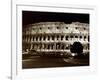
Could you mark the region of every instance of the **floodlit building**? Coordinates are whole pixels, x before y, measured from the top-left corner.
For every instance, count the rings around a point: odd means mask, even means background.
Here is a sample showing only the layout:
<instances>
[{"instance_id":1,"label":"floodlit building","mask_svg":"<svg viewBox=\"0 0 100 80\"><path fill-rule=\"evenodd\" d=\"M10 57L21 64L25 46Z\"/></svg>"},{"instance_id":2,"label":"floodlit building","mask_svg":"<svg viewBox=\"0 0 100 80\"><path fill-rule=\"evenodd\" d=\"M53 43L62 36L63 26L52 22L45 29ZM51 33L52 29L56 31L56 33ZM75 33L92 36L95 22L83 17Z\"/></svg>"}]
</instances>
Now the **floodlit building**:
<instances>
[{"instance_id":1,"label":"floodlit building","mask_svg":"<svg viewBox=\"0 0 100 80\"><path fill-rule=\"evenodd\" d=\"M83 54L85 54L89 53L89 24L85 23L75 22L73 22L69 24L67 24L63 22L38 22L40 23L36 23L27 25L23 28L22 37L22 48L23 52L26 51L28 51L33 50L37 52L37 54L42 55L47 54L51 54L58 55L56 54L65 55L69 55L71 54L70 50L70 46L75 42L80 42L83 46Z\"/></svg>"}]
</instances>

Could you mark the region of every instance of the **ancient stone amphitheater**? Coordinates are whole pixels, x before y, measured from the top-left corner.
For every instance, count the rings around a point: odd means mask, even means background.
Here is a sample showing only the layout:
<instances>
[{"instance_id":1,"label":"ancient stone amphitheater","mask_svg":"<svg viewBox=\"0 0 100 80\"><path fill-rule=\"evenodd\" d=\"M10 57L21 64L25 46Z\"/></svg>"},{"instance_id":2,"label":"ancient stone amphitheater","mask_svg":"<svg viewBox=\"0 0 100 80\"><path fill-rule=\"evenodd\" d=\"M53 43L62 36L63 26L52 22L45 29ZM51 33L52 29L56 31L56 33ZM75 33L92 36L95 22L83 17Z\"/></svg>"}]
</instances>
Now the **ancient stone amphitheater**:
<instances>
[{"instance_id":1,"label":"ancient stone amphitheater","mask_svg":"<svg viewBox=\"0 0 100 80\"><path fill-rule=\"evenodd\" d=\"M70 50L70 46L75 42L80 42L83 46L83 53L81 54L88 54L89 52L89 24L85 23L75 22L73 22L69 24L67 24L63 22L38 22L40 23L36 23L27 25L26 24L22 31L22 49L23 53L25 52L29 52L33 50L34 53L35 51L35 54L42 55L51 55L49 54L56 55L63 55L65 56L70 55L72 54Z\"/></svg>"}]
</instances>

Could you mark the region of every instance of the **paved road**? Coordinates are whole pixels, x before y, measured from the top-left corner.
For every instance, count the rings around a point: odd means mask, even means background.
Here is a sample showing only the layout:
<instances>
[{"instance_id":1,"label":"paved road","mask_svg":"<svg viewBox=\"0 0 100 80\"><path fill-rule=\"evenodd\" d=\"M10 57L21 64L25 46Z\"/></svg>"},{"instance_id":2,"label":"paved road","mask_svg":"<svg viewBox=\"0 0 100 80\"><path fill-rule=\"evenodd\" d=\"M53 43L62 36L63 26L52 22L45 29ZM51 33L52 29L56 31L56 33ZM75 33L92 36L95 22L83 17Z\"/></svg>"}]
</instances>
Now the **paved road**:
<instances>
[{"instance_id":1,"label":"paved road","mask_svg":"<svg viewBox=\"0 0 100 80\"><path fill-rule=\"evenodd\" d=\"M44 57L36 56L32 56L27 58L22 60L22 65L23 69L34 68L43 68L56 67L62 67L75 66L88 66L89 64L89 60L87 59L75 59L71 57L67 58L63 58L53 57Z\"/></svg>"}]
</instances>

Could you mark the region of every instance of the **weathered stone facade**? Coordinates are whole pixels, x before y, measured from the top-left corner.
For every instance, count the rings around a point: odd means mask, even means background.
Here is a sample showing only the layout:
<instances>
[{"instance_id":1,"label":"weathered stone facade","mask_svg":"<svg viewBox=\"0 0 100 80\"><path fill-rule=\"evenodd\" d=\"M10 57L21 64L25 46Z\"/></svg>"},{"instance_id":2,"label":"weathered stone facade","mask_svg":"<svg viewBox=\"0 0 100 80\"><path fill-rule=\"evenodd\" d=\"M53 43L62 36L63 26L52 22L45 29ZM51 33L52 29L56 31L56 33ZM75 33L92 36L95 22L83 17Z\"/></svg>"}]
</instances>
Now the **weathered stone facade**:
<instances>
[{"instance_id":1,"label":"weathered stone facade","mask_svg":"<svg viewBox=\"0 0 100 80\"><path fill-rule=\"evenodd\" d=\"M34 50L38 52L38 54L57 54L66 55L71 54L70 49L70 45L71 45L75 42L77 41L78 42L82 43L83 47L83 53L86 54L84 53L89 53L89 40L90 42L89 37L89 24L85 23L75 22L70 23L72 24L67 24L63 22L39 22L41 23L36 23L27 25L25 26L27 27L23 28L22 37L22 45L23 51L27 51Z\"/></svg>"}]
</instances>

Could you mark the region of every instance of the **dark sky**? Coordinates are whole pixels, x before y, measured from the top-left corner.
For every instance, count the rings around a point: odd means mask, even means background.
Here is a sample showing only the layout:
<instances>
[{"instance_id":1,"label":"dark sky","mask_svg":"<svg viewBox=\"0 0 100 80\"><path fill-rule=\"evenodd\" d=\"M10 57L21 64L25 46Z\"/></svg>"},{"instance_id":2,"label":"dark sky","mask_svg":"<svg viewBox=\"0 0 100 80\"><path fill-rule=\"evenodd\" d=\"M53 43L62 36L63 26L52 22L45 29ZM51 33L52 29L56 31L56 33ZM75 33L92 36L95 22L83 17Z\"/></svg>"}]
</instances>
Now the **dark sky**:
<instances>
[{"instance_id":1,"label":"dark sky","mask_svg":"<svg viewBox=\"0 0 100 80\"><path fill-rule=\"evenodd\" d=\"M67 23L76 22L78 21L84 23L89 23L89 14L85 14L73 13L65 13L51 12L42 12L28 11L22 11L22 21L23 23L21 24L25 25L33 23L42 22L47 22L45 21L53 22L58 21Z\"/></svg>"}]
</instances>

